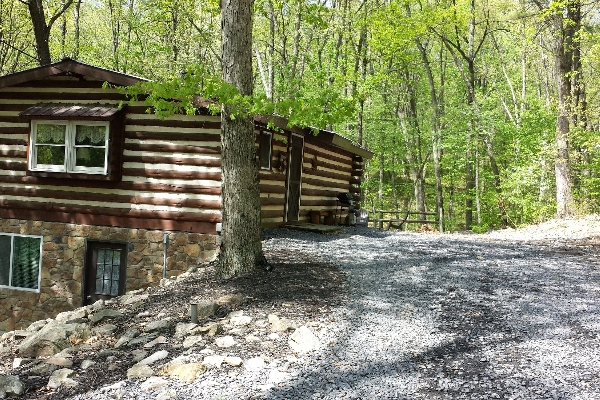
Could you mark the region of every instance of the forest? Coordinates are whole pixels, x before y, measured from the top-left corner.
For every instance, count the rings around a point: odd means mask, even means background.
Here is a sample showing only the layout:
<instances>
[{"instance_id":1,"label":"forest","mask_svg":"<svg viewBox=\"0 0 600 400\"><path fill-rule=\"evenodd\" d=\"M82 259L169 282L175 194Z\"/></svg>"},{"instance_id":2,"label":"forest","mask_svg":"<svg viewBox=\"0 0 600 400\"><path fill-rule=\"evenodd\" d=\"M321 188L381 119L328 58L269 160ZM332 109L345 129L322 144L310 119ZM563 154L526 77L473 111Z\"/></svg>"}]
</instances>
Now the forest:
<instances>
[{"instance_id":1,"label":"forest","mask_svg":"<svg viewBox=\"0 0 600 400\"><path fill-rule=\"evenodd\" d=\"M293 100L296 114L289 121L336 131L376 154L365 168L363 207L372 210L409 210L439 213L445 231L472 230L477 232L538 222L552 218L600 212L600 83L597 70L600 65L599 10L595 2L528 0L255 0L253 4L253 46L254 94L277 104L276 112L285 115ZM0 76L67 58L157 81L180 79L196 65L207 76L221 76L221 30L219 1L213 0L0 0Z\"/></svg>"}]
</instances>

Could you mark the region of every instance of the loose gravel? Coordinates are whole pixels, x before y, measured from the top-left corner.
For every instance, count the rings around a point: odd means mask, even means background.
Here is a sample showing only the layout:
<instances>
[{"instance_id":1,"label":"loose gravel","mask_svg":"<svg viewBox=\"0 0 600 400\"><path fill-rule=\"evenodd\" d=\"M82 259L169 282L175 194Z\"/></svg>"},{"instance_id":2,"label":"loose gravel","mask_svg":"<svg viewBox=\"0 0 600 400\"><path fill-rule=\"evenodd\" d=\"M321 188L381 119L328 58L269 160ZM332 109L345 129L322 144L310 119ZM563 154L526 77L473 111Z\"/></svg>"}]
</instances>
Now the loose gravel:
<instances>
[{"instance_id":1,"label":"loose gravel","mask_svg":"<svg viewBox=\"0 0 600 400\"><path fill-rule=\"evenodd\" d=\"M173 381L158 395L139 389L140 382L129 380L119 383L120 393L128 393L122 398L234 399L600 399L600 274L598 260L599 245L589 241L582 245L561 241L554 237L540 237L538 241L516 240L509 234L485 235L448 235L381 231L367 228L345 228L340 234L322 235L277 229L268 232L263 249L303 253L325 262L338 264L349 280L342 304L320 318L316 333L322 344L318 351L296 358L268 360L264 369L243 368L238 372L209 371L191 385ZM109 398L112 389L106 388L84 398Z\"/></svg>"}]
</instances>

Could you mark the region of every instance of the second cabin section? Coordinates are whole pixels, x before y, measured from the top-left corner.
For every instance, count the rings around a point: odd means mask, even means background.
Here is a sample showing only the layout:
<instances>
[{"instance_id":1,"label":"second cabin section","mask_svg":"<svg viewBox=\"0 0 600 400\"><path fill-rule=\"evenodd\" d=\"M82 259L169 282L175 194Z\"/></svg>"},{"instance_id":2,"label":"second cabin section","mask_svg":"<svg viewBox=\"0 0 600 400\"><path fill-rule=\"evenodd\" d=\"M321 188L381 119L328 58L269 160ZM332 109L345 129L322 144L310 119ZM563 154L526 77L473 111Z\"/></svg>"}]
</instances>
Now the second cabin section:
<instances>
[{"instance_id":1,"label":"second cabin section","mask_svg":"<svg viewBox=\"0 0 600 400\"><path fill-rule=\"evenodd\" d=\"M358 201L360 194L360 183L362 178L364 161L372 158L372 153L352 144L348 139L329 131L321 130L316 132L310 129L288 128L286 119L279 117L256 117L255 121L259 159L259 175L261 199L261 211L262 225L266 227L278 226L285 223L299 222L323 222L333 224L344 223L349 211L337 198L342 194L346 194L354 200ZM267 130L268 122L277 126L277 130ZM322 218L315 221L315 214Z\"/></svg>"}]
</instances>

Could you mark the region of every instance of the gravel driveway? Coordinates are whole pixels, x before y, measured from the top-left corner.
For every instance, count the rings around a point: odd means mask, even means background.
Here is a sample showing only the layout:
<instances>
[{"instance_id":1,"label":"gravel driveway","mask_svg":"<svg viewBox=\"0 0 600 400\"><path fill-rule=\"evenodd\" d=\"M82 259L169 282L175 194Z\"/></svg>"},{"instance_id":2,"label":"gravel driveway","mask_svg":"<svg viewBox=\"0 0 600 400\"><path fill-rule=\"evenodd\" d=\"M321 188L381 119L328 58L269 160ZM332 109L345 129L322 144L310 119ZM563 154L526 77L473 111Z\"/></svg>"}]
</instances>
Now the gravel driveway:
<instances>
[{"instance_id":1,"label":"gravel driveway","mask_svg":"<svg viewBox=\"0 0 600 400\"><path fill-rule=\"evenodd\" d=\"M269 389L259 397L272 399L600 399L600 349L598 335L600 331L600 273L598 269L597 246L574 246L569 244L518 242L473 235L446 235L384 232L376 230L351 228L338 235L322 235L276 230L264 244L265 249L282 248L309 253L326 261L339 264L348 277L351 286L342 306L335 310L326 327L319 332L323 350L292 371L291 379Z\"/></svg>"}]
</instances>

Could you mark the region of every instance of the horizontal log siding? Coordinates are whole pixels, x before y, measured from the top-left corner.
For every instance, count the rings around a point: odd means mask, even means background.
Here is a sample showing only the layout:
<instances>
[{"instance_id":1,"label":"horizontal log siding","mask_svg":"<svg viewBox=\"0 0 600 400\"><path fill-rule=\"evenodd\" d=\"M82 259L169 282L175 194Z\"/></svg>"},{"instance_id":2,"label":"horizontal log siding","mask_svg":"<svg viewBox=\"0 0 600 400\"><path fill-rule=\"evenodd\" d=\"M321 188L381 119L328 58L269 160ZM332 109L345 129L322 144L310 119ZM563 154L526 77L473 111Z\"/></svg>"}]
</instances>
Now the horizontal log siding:
<instances>
[{"instance_id":1,"label":"horizontal log siding","mask_svg":"<svg viewBox=\"0 0 600 400\"><path fill-rule=\"evenodd\" d=\"M20 112L40 102L94 104L117 104L126 98L115 90L102 90L102 82L71 80L62 78L24 84L17 87L0 89L0 217L96 225L105 225L135 228L178 230L203 233L216 233L215 224L221 221L220 117L207 115L195 116L176 116L161 120L145 112L146 106L141 102L127 107L122 180L118 182L70 181L66 179L42 178L26 175L27 149L29 124L18 116Z\"/></svg>"},{"instance_id":2,"label":"horizontal log siding","mask_svg":"<svg viewBox=\"0 0 600 400\"><path fill-rule=\"evenodd\" d=\"M317 138L305 137L301 197L300 220L305 221L310 221L310 211L323 210L337 211L337 194L351 191L351 184L353 168L353 154L335 147L321 144ZM348 214L345 209L341 221Z\"/></svg>"},{"instance_id":3,"label":"horizontal log siding","mask_svg":"<svg viewBox=\"0 0 600 400\"><path fill-rule=\"evenodd\" d=\"M286 185L287 169L283 168L280 169L280 154L287 160L287 136L280 133L273 133L272 139L271 168L270 170L259 169L259 179L261 210L261 223L263 227L271 227L283 224L285 213L285 203ZM256 130L257 139L256 143L258 152L260 130Z\"/></svg>"}]
</instances>

